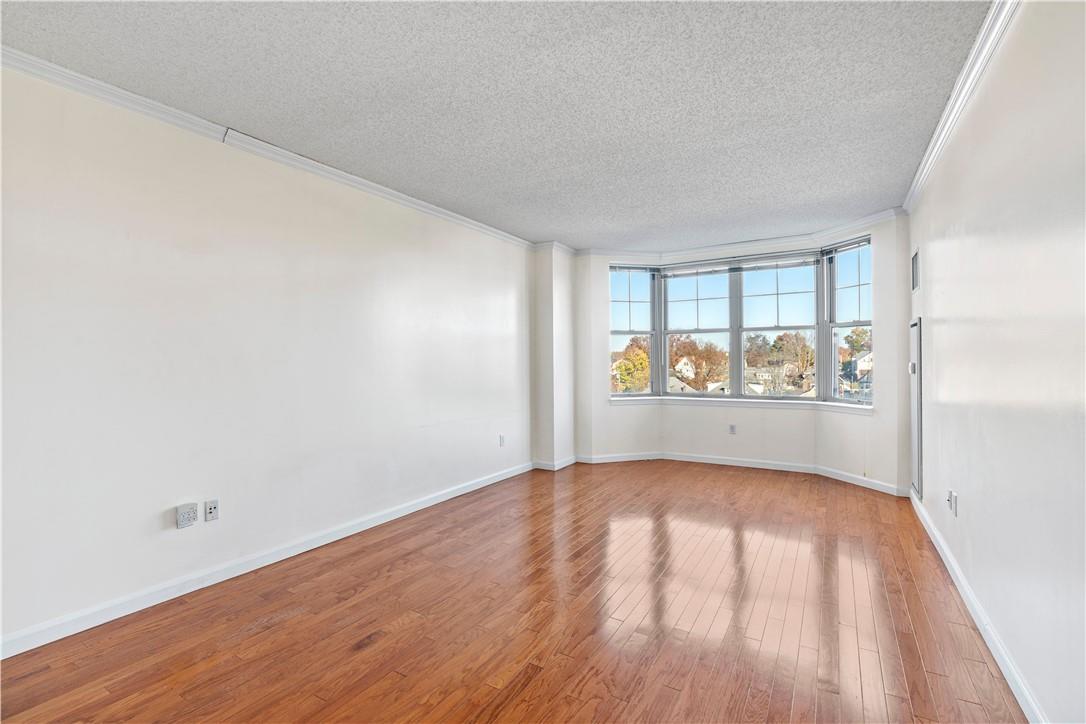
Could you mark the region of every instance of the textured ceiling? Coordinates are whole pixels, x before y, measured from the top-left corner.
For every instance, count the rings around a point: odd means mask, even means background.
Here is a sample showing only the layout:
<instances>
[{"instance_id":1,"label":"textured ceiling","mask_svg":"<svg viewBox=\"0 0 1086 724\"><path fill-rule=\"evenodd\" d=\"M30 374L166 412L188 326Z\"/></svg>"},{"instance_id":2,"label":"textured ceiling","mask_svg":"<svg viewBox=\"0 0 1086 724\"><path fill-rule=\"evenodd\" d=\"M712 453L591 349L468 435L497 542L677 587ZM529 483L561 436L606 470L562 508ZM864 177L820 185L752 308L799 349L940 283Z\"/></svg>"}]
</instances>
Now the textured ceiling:
<instances>
[{"instance_id":1,"label":"textured ceiling","mask_svg":"<svg viewBox=\"0 0 1086 724\"><path fill-rule=\"evenodd\" d=\"M987 9L987 3L638 3L2 3L3 44L188 112L533 241L555 240L572 246L664 251L815 231L900 205Z\"/></svg>"}]
</instances>

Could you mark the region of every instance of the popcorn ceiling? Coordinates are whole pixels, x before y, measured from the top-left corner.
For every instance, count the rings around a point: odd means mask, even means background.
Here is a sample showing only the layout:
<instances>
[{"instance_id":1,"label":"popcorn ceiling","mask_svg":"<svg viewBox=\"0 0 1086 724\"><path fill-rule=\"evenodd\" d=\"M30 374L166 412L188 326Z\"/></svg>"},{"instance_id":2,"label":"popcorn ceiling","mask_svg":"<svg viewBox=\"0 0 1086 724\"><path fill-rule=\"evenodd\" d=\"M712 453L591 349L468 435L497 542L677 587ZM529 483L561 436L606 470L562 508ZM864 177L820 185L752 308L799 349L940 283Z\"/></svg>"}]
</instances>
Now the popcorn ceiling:
<instances>
[{"instance_id":1,"label":"popcorn ceiling","mask_svg":"<svg viewBox=\"0 0 1086 724\"><path fill-rule=\"evenodd\" d=\"M986 3L664 3L4 3L3 44L221 124L532 241L558 241L572 246L665 251L815 231L900 205L988 7Z\"/></svg>"}]
</instances>

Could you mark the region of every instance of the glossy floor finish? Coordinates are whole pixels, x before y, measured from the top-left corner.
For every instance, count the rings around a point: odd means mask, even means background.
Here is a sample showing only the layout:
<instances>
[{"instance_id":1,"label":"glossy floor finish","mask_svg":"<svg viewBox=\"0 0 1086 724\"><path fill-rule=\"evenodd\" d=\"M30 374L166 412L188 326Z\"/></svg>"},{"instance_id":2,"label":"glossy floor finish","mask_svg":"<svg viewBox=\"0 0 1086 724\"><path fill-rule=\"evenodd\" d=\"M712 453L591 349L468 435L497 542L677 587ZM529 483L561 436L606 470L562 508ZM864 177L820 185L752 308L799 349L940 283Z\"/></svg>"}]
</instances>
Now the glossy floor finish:
<instances>
[{"instance_id":1,"label":"glossy floor finish","mask_svg":"<svg viewBox=\"0 0 1086 724\"><path fill-rule=\"evenodd\" d=\"M7 660L2 670L2 715L10 720L494 721L1025 721L1023 716L908 501L813 475L655 460L532 472Z\"/></svg>"}]
</instances>

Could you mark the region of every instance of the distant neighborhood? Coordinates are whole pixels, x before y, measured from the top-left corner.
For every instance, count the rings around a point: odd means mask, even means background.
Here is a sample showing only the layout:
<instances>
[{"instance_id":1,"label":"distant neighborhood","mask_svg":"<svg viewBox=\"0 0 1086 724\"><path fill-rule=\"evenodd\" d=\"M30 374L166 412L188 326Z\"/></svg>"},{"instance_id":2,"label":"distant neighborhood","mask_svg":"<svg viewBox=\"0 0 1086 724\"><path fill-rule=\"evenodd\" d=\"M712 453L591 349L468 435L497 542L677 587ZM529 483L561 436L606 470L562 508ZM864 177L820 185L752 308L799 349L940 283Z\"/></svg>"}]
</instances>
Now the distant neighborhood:
<instances>
[{"instance_id":1,"label":"distant neighborhood","mask_svg":"<svg viewBox=\"0 0 1086 724\"><path fill-rule=\"evenodd\" d=\"M802 330L773 333L752 332L744 334L744 356L743 393L749 396L817 398L815 355L812 332ZM707 338L722 335L676 334L668 337L668 363L667 392L675 394L730 394L729 353L721 344ZM837 343L836 398L867 402L871 400L873 358L870 327L858 327L839 331L835 336ZM646 336L633 336L622 350L613 351L611 357L611 391L617 393L643 393L651 390L650 339Z\"/></svg>"}]
</instances>

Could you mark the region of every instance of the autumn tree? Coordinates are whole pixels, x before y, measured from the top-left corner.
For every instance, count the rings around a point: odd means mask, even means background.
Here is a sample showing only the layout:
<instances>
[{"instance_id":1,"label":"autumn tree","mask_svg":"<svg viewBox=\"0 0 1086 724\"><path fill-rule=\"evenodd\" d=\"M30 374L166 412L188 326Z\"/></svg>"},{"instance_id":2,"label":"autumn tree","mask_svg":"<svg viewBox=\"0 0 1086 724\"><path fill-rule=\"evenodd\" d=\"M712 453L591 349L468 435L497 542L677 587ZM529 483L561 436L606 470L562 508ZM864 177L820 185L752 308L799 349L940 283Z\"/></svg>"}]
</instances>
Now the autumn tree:
<instances>
[{"instance_id":1,"label":"autumn tree","mask_svg":"<svg viewBox=\"0 0 1086 724\"><path fill-rule=\"evenodd\" d=\"M772 356L777 363L791 363L795 365L800 373L804 374L815 365L815 352L809 343L806 335L802 332L781 332L775 339L771 347Z\"/></svg>"},{"instance_id":2,"label":"autumn tree","mask_svg":"<svg viewBox=\"0 0 1086 724\"><path fill-rule=\"evenodd\" d=\"M689 334L671 335L668 342L668 357L669 369L674 371L677 377L693 389L706 392L710 385L726 381L728 377L728 352L710 340L702 340ZM692 377L679 368L679 364L684 358L688 360L693 369Z\"/></svg>"},{"instance_id":3,"label":"autumn tree","mask_svg":"<svg viewBox=\"0 0 1086 724\"><path fill-rule=\"evenodd\" d=\"M649 339L644 336L635 336L630 338L624 350L612 353L612 392L641 392L649 388L651 374L649 348Z\"/></svg>"}]
</instances>

